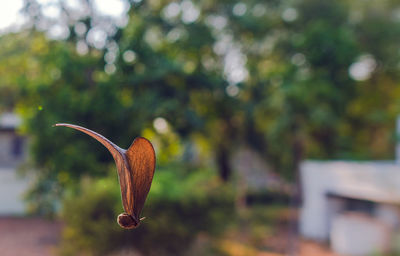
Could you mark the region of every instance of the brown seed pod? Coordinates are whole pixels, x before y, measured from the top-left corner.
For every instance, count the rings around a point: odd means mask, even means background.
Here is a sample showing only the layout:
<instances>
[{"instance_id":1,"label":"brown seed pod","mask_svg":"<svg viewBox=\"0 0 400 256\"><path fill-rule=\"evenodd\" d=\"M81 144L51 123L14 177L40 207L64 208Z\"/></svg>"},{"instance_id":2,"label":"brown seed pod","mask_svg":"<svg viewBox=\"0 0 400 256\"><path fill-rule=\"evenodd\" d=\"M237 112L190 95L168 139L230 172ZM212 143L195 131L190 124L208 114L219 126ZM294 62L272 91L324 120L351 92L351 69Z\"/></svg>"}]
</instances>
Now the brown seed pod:
<instances>
[{"instance_id":1,"label":"brown seed pod","mask_svg":"<svg viewBox=\"0 0 400 256\"><path fill-rule=\"evenodd\" d=\"M142 219L140 215L148 193L150 189L155 169L155 153L152 144L146 139L142 137L136 138L127 150L122 149L103 136L95 132L83 127L75 125L62 123L59 123L54 126L63 126L73 128L89 135L104 145L112 155L115 161L117 167L123 206L125 212L119 215L117 219L118 224L123 228L128 229L136 228Z\"/></svg>"}]
</instances>

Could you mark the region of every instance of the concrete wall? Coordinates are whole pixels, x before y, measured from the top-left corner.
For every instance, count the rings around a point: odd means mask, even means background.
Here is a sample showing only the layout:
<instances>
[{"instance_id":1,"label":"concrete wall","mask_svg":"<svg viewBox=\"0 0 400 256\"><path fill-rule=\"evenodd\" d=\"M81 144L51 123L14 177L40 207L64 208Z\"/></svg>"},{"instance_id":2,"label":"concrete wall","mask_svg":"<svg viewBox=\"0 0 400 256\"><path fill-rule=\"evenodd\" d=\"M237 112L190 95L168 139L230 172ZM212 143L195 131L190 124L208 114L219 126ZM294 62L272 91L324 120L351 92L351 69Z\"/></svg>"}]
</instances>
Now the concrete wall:
<instances>
[{"instance_id":1,"label":"concrete wall","mask_svg":"<svg viewBox=\"0 0 400 256\"><path fill-rule=\"evenodd\" d=\"M400 204L400 166L392 162L357 162L335 161L306 161L301 164L301 178L303 193L303 206L300 212L300 230L303 236L316 240L327 240L329 237L330 229L334 217L335 205L329 201L327 194L333 194L350 198L373 201L383 205ZM379 214L390 221L395 218L392 212L387 208Z\"/></svg>"},{"instance_id":2,"label":"concrete wall","mask_svg":"<svg viewBox=\"0 0 400 256\"><path fill-rule=\"evenodd\" d=\"M331 234L330 238L332 250L341 255L352 255L356 256L371 255L377 253L381 254L389 251L391 234L391 228L383 222L369 216L362 214L341 214L333 219Z\"/></svg>"},{"instance_id":3,"label":"concrete wall","mask_svg":"<svg viewBox=\"0 0 400 256\"><path fill-rule=\"evenodd\" d=\"M20 215L25 213L25 206L23 202L23 195L29 185L29 178L20 178L18 177L14 168L0 168L0 215Z\"/></svg>"},{"instance_id":4,"label":"concrete wall","mask_svg":"<svg viewBox=\"0 0 400 256\"><path fill-rule=\"evenodd\" d=\"M22 137L18 135L13 131L8 131L0 130L0 167L8 166L6 167L16 166L22 162L26 158L27 152L27 143L26 138ZM15 154L16 147L20 147L20 154Z\"/></svg>"},{"instance_id":5,"label":"concrete wall","mask_svg":"<svg viewBox=\"0 0 400 256\"><path fill-rule=\"evenodd\" d=\"M18 177L17 172L18 165L22 163L26 159L27 153L27 143L26 138L17 135L13 129L0 129L0 215L19 215L25 213L25 207L23 201L23 194L29 187L29 178L22 178Z\"/></svg>"}]
</instances>

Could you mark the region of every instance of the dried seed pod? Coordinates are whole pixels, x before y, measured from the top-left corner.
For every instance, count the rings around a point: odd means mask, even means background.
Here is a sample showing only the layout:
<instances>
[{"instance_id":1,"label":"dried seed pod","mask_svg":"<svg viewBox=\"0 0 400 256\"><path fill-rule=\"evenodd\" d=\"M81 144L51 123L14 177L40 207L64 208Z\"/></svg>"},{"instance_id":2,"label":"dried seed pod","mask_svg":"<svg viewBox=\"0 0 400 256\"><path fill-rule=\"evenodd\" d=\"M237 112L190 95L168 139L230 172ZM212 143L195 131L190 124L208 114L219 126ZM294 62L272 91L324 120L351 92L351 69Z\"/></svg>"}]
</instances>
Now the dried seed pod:
<instances>
[{"instance_id":1,"label":"dried seed pod","mask_svg":"<svg viewBox=\"0 0 400 256\"><path fill-rule=\"evenodd\" d=\"M150 189L155 169L155 153L152 144L146 139L142 137L136 138L127 150L122 149L103 136L95 132L83 127L75 125L62 123L59 123L54 126L63 126L73 128L89 135L104 145L112 155L115 161L117 167L123 206L125 212L118 216L117 221L122 228L129 229L136 228L142 219L140 215L148 193Z\"/></svg>"}]
</instances>

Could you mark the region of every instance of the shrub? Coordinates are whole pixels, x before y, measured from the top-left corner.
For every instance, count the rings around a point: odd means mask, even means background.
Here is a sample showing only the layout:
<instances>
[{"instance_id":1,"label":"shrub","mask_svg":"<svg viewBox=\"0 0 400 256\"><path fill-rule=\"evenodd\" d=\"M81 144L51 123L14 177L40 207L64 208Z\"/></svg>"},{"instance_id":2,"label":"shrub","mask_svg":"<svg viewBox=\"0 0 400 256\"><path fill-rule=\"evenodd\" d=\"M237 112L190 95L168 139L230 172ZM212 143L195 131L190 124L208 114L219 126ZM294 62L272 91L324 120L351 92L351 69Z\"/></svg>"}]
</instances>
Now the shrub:
<instances>
[{"instance_id":1,"label":"shrub","mask_svg":"<svg viewBox=\"0 0 400 256\"><path fill-rule=\"evenodd\" d=\"M209 170L184 171L182 167L174 167L157 169L151 190L142 214L146 218L137 229L129 230L122 230L116 222L117 215L122 212L122 207L118 182L115 175L106 178L95 180L84 179L81 183L80 193L68 197L64 200L62 217L65 222L65 227L60 252L64 255L105 255L113 251L133 249L146 255L176 255L183 254L192 244L198 234L205 233L212 235L218 235L233 218L234 208L232 189L226 185L221 184L217 176Z\"/></svg>"}]
</instances>

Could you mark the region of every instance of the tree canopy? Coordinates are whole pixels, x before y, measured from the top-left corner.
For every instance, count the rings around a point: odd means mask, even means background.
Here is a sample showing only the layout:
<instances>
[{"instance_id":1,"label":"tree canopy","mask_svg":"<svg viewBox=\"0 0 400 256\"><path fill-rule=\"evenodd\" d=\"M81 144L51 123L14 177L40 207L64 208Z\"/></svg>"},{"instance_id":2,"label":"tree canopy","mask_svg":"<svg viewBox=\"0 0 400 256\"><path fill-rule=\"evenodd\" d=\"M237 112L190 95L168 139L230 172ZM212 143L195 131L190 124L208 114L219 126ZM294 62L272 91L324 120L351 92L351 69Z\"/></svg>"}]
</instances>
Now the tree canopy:
<instances>
[{"instance_id":1,"label":"tree canopy","mask_svg":"<svg viewBox=\"0 0 400 256\"><path fill-rule=\"evenodd\" d=\"M125 22L102 16L88 1L80 1L82 8L79 12L60 2L56 5L61 11L59 20L46 17L43 6L34 0L26 0L24 10L32 26L16 33L3 34L0 38L0 85L1 109L6 110L14 108L24 117L23 131L32 138L32 159L38 174L38 180L33 188L32 199L45 205L49 198L61 196L63 186L74 183L84 175L104 176L112 159L96 142L87 140L70 130L56 129L50 126L57 122L70 122L85 126L103 134L122 147L127 147L136 135L150 136L156 143L161 165L174 160L187 161L194 144L201 163L207 165L212 158L222 179L228 181L232 175L231 157L236 148L247 146L263 155L274 166L275 172L291 179L300 161L305 158L332 159L387 159L393 157L394 140L394 121L400 109L399 64L400 23L395 1L329 1L306 0L296 1L256 0L241 2L231 0L217 1L127 1L128 10ZM60 26L63 33L54 34L54 26Z\"/></svg>"}]
</instances>

